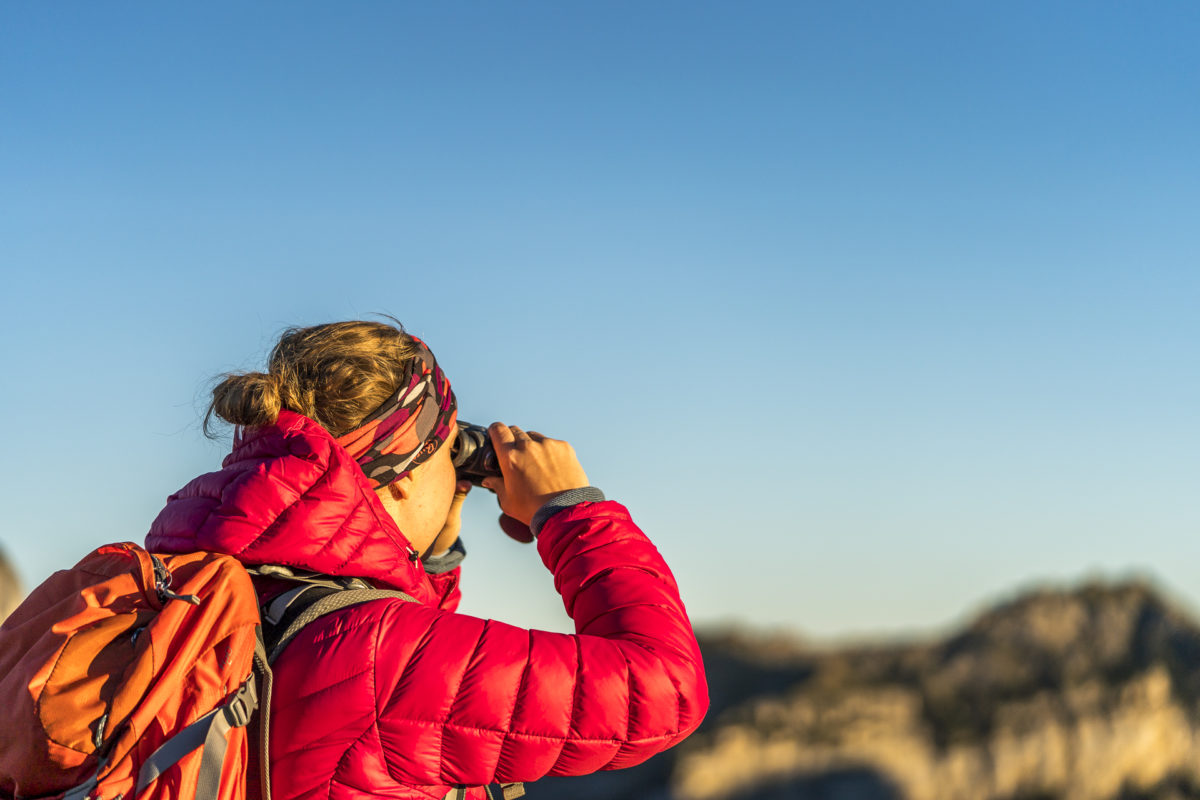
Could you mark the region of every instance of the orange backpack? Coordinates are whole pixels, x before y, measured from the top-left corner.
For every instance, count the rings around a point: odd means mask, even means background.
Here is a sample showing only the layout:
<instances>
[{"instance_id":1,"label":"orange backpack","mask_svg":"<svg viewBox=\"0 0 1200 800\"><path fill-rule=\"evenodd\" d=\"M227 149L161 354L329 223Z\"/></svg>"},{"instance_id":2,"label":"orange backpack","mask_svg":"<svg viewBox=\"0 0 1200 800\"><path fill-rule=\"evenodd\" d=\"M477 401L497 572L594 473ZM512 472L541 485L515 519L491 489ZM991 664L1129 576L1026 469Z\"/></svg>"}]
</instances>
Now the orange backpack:
<instances>
[{"instance_id":1,"label":"orange backpack","mask_svg":"<svg viewBox=\"0 0 1200 800\"><path fill-rule=\"evenodd\" d=\"M303 626L332 610L381 597L412 598L399 592L375 590L360 581L294 573L284 567L258 567L253 573L300 582L301 586L278 597L262 615L276 627L269 628L270 653L263 644L259 603L247 569L232 557L205 552L157 556L130 542L99 547L71 569L59 571L37 587L0 627L0 799L57 798L64 800L246 800L247 726L262 694L261 763L266 764L271 661ZM269 769L261 769L261 799L270 800Z\"/></svg>"}]
</instances>

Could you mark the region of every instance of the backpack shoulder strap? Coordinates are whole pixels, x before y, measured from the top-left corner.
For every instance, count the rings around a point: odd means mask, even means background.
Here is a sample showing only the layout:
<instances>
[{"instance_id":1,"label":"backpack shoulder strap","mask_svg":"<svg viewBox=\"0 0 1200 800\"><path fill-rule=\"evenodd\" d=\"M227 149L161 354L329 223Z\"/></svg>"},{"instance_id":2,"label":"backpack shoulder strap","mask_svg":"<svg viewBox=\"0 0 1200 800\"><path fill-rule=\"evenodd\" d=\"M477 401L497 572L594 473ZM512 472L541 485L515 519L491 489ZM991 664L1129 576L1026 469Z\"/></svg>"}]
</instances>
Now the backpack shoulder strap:
<instances>
[{"instance_id":1,"label":"backpack shoulder strap","mask_svg":"<svg viewBox=\"0 0 1200 800\"><path fill-rule=\"evenodd\" d=\"M253 576L289 581L298 585L260 606L264 641L268 663L273 663L288 643L307 625L321 617L346 607L385 598L398 598L410 602L420 602L403 591L375 589L362 578L336 577L285 566L265 564L247 567L247 571Z\"/></svg>"},{"instance_id":2,"label":"backpack shoulder strap","mask_svg":"<svg viewBox=\"0 0 1200 800\"><path fill-rule=\"evenodd\" d=\"M315 620L344 608L384 598L396 598L419 604L415 597L400 591L375 589L359 578L336 578L274 565L262 565L248 570L251 574L296 582L297 586L281 594L261 607L263 648L256 656L256 668L264 672L265 698L261 705L259 726L262 800L270 800L269 757L271 675L270 667L293 638ZM498 785L504 800L515 800L525 795L524 785L520 783L506 783ZM451 788L447 798L465 798L465 786ZM490 787L484 787L488 797L493 797Z\"/></svg>"},{"instance_id":3,"label":"backpack shoulder strap","mask_svg":"<svg viewBox=\"0 0 1200 800\"><path fill-rule=\"evenodd\" d=\"M273 676L271 666L291 640L310 623L340 609L374 600L393 597L412 602L420 602L405 592L373 589L364 580L337 578L271 565L261 565L247 570L251 575L287 580L300 584L260 607L261 618L260 637L254 660L255 671L259 673L262 688L258 722L260 790L262 800L271 800L270 773L270 717Z\"/></svg>"},{"instance_id":4,"label":"backpack shoulder strap","mask_svg":"<svg viewBox=\"0 0 1200 800\"><path fill-rule=\"evenodd\" d=\"M265 635L268 662L273 663L289 642L309 624L324 616L347 607L385 598L397 598L416 603L420 601L403 592L391 590L363 589L335 589L324 586L313 586L292 590L276 600L286 600L279 609L272 603L269 612L281 611L269 623L265 613L263 622L271 626Z\"/></svg>"}]
</instances>

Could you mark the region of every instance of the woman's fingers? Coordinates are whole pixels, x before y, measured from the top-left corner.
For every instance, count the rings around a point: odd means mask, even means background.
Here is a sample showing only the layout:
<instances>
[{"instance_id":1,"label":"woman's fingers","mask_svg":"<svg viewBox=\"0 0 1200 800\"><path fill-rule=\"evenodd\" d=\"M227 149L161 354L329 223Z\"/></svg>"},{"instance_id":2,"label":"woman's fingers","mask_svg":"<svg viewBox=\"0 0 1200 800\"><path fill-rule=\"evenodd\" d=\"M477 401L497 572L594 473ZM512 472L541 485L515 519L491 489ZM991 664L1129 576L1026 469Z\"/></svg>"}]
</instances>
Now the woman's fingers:
<instances>
[{"instance_id":1,"label":"woman's fingers","mask_svg":"<svg viewBox=\"0 0 1200 800\"><path fill-rule=\"evenodd\" d=\"M510 427L497 421L488 427L488 432L491 437L494 448L498 450L503 446L507 446L511 445L515 438L513 432Z\"/></svg>"},{"instance_id":2,"label":"woman's fingers","mask_svg":"<svg viewBox=\"0 0 1200 800\"><path fill-rule=\"evenodd\" d=\"M465 481L460 481L456 483L456 489L451 501L444 528L454 527L456 529L461 526L461 514L463 503L470 490L471 483Z\"/></svg>"},{"instance_id":3,"label":"woman's fingers","mask_svg":"<svg viewBox=\"0 0 1200 800\"><path fill-rule=\"evenodd\" d=\"M451 512L461 508L463 502L470 491L472 485L469 481L461 480L456 482L455 492L451 502Z\"/></svg>"},{"instance_id":4,"label":"woman's fingers","mask_svg":"<svg viewBox=\"0 0 1200 800\"><path fill-rule=\"evenodd\" d=\"M484 486L496 492L502 511L527 525L534 513L551 497L558 493L588 485L588 480L570 444L564 441L551 439L537 432L527 432L517 426L495 423L488 428L503 477L500 481L493 477L484 481Z\"/></svg>"},{"instance_id":5,"label":"woman's fingers","mask_svg":"<svg viewBox=\"0 0 1200 800\"><path fill-rule=\"evenodd\" d=\"M458 481L442 528L435 540L431 545L427 553L442 553L449 549L457 538L461 530L462 522L461 516L463 503L471 488L470 481Z\"/></svg>"},{"instance_id":6,"label":"woman's fingers","mask_svg":"<svg viewBox=\"0 0 1200 800\"><path fill-rule=\"evenodd\" d=\"M503 477L497 476L488 476L482 480L481 484L483 488L487 489L495 494L499 497L503 496L505 488Z\"/></svg>"}]
</instances>

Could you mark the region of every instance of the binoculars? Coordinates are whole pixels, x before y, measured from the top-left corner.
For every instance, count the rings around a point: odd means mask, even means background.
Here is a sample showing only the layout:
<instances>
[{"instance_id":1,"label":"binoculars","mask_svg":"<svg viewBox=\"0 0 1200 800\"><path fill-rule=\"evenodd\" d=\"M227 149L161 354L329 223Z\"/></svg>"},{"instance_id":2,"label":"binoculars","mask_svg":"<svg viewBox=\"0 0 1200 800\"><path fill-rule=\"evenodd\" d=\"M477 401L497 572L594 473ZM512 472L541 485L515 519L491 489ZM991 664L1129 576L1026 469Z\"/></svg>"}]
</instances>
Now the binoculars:
<instances>
[{"instance_id":1,"label":"binoculars","mask_svg":"<svg viewBox=\"0 0 1200 800\"><path fill-rule=\"evenodd\" d=\"M451 456L458 480L467 480L477 486L481 486L483 479L489 476L502 476L487 428L459 420L457 438L451 450Z\"/></svg>"},{"instance_id":2,"label":"binoculars","mask_svg":"<svg viewBox=\"0 0 1200 800\"><path fill-rule=\"evenodd\" d=\"M451 456L457 480L466 480L477 486L481 486L484 479L489 476L502 476L491 440L486 428L459 420L457 438L451 450ZM499 520L500 527L507 535L518 542L529 543L534 537L528 526L516 519L505 514L501 514Z\"/></svg>"}]
</instances>

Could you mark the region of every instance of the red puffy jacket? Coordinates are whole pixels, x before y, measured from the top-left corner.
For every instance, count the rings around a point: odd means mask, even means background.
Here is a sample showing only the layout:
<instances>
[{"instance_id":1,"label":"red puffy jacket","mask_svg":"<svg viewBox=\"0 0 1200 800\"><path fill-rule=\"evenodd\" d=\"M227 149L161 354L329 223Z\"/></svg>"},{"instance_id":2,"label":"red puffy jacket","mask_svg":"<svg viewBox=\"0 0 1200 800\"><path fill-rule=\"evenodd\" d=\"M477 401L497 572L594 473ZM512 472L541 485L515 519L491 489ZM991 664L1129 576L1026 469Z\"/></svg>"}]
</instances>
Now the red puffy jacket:
<instances>
[{"instance_id":1,"label":"red puffy jacket","mask_svg":"<svg viewBox=\"0 0 1200 800\"><path fill-rule=\"evenodd\" d=\"M169 499L147 536L147 549L158 552L215 551L233 555L247 564L282 564L333 575L365 577L380 588L398 588L421 601L379 600L337 612L308 626L277 659L272 710L271 771L275 800L299 798L443 798L452 786L533 780L547 774L569 775L634 765L678 742L695 729L708 709L707 687L697 643L668 566L621 505L613 502L581 503L549 518L536 545L576 626L577 635L536 631L456 613L458 570L430 577L350 456L317 423L285 409L276 425L249 432L224 461L223 470L198 477Z\"/></svg>"}]
</instances>

